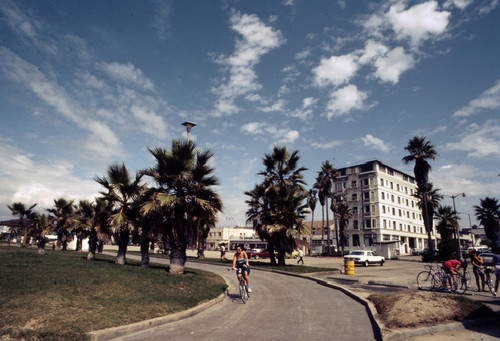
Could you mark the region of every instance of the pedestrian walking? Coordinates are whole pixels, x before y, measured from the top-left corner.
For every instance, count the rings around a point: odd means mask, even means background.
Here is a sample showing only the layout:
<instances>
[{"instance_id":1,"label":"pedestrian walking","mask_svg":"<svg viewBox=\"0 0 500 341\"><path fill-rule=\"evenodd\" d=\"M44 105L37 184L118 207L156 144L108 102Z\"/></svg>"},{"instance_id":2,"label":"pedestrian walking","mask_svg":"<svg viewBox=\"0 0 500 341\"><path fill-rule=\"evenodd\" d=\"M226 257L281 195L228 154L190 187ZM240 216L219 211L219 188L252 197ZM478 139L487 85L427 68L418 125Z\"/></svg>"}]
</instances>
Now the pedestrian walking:
<instances>
[{"instance_id":1,"label":"pedestrian walking","mask_svg":"<svg viewBox=\"0 0 500 341\"><path fill-rule=\"evenodd\" d=\"M221 253L220 257L220 261L222 262L226 260L227 260L225 254L226 252L224 244L222 244L220 248Z\"/></svg>"},{"instance_id":2,"label":"pedestrian walking","mask_svg":"<svg viewBox=\"0 0 500 341\"><path fill-rule=\"evenodd\" d=\"M303 257L303 251L301 247L299 250L299 258L297 262L298 265L301 261L302 263L303 264L304 264Z\"/></svg>"}]
</instances>

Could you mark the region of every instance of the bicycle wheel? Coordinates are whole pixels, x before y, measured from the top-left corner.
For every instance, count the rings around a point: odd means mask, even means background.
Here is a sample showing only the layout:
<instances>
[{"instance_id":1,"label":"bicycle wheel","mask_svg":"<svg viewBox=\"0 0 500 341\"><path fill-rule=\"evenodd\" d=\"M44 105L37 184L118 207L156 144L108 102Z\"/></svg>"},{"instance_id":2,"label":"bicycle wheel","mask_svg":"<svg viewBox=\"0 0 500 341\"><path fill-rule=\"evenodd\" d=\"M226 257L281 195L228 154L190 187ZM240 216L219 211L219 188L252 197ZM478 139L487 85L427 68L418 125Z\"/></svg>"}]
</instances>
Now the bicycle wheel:
<instances>
[{"instance_id":1,"label":"bicycle wheel","mask_svg":"<svg viewBox=\"0 0 500 341\"><path fill-rule=\"evenodd\" d=\"M465 292L468 288L469 284L467 280L467 276L462 275L461 273L457 273L456 276L456 281L457 285L455 289L456 290L451 290L453 291L460 294L465 293Z\"/></svg>"},{"instance_id":2,"label":"bicycle wheel","mask_svg":"<svg viewBox=\"0 0 500 341\"><path fill-rule=\"evenodd\" d=\"M246 288L244 282L240 282L239 285L239 289L240 297L243 303L246 303L247 294L246 292Z\"/></svg>"},{"instance_id":3,"label":"bicycle wheel","mask_svg":"<svg viewBox=\"0 0 500 341\"><path fill-rule=\"evenodd\" d=\"M489 272L485 274L485 283L488 287L491 294L495 295L495 293L493 281L491 274Z\"/></svg>"},{"instance_id":4,"label":"bicycle wheel","mask_svg":"<svg viewBox=\"0 0 500 341\"><path fill-rule=\"evenodd\" d=\"M436 284L434 276L428 271L421 271L417 276L417 281L418 289L425 290L432 290Z\"/></svg>"},{"instance_id":5,"label":"bicycle wheel","mask_svg":"<svg viewBox=\"0 0 500 341\"><path fill-rule=\"evenodd\" d=\"M465 272L465 277L467 282L468 288L469 289L470 289L472 285L472 281L470 272L466 271Z\"/></svg>"}]
</instances>

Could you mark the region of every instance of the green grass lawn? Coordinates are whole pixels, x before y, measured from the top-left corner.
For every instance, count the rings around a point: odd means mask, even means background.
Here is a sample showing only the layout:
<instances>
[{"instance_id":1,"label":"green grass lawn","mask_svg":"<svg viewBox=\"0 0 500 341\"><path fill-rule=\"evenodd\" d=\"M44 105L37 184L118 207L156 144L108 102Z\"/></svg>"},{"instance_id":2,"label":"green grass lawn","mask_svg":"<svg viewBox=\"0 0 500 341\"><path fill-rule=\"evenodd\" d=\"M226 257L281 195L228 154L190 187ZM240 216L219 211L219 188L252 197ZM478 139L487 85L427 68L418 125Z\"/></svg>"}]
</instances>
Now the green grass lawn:
<instances>
[{"instance_id":1,"label":"green grass lawn","mask_svg":"<svg viewBox=\"0 0 500 341\"><path fill-rule=\"evenodd\" d=\"M0 245L0 340L7 335L17 338L52 340L87 340L85 332L132 323L185 310L216 297L226 289L226 283L221 277L207 272L189 269L185 275L170 275L163 266L152 266L147 269L140 268L137 262L129 261L126 265L120 266L114 264L114 257L99 255L97 261L86 261L86 253L67 251L47 251L46 255L37 255L37 248L23 248Z\"/></svg>"}]
</instances>

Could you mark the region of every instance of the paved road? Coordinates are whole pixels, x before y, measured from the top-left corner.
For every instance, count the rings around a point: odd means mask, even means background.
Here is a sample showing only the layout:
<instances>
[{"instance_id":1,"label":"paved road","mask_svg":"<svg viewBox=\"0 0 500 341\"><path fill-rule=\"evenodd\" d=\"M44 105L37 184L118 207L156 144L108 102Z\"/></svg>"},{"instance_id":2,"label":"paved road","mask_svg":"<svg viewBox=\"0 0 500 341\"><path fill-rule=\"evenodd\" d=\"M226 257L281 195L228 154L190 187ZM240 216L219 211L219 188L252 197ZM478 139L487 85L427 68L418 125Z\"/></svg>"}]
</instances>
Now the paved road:
<instances>
[{"instance_id":1,"label":"paved road","mask_svg":"<svg viewBox=\"0 0 500 341\"><path fill-rule=\"evenodd\" d=\"M268 340L281 340L304 339L316 340L323 339L354 340L375 340L374 332L364 306L339 291L322 286L312 281L273 273L253 270L251 276L252 295L247 304L243 304L236 293L236 274L225 267L207 264L189 263L188 267L197 268L213 272L226 278L230 284L229 297L221 303L193 317L131 335L119 338L119 340L185 340L189 339L222 341L239 339Z\"/></svg>"}]
</instances>

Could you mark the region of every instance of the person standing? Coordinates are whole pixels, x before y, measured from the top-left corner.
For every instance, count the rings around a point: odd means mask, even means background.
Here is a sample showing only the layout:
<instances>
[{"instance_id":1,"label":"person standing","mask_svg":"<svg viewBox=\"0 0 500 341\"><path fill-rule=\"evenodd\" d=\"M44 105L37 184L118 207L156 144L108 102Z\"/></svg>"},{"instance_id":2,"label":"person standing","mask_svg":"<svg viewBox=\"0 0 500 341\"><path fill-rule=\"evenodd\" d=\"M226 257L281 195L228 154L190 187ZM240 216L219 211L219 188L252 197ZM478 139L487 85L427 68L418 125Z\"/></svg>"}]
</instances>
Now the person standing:
<instances>
[{"instance_id":1,"label":"person standing","mask_svg":"<svg viewBox=\"0 0 500 341\"><path fill-rule=\"evenodd\" d=\"M495 287L495 291L492 295L497 296L497 293L500 281L500 254L496 253L493 256L495 271L496 278ZM498 250L497 251L498 253Z\"/></svg>"},{"instance_id":2,"label":"person standing","mask_svg":"<svg viewBox=\"0 0 500 341\"><path fill-rule=\"evenodd\" d=\"M302 263L303 265L304 263L303 258L304 252L303 254L303 249L301 248L299 248L299 258L297 262L298 265L301 261Z\"/></svg>"},{"instance_id":3,"label":"person standing","mask_svg":"<svg viewBox=\"0 0 500 341\"><path fill-rule=\"evenodd\" d=\"M220 260L222 262L226 260L227 260L225 254L226 253L224 244L223 243L220 247L220 253L221 251Z\"/></svg>"},{"instance_id":4,"label":"person standing","mask_svg":"<svg viewBox=\"0 0 500 341\"><path fill-rule=\"evenodd\" d=\"M482 257L479 256L477 251L473 250L471 254L471 262L473 266L473 272L476 280L477 290L478 291L485 291L484 286L485 288L485 277ZM480 282L479 280L481 277L481 285L480 287Z\"/></svg>"}]
</instances>

